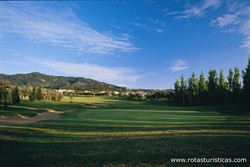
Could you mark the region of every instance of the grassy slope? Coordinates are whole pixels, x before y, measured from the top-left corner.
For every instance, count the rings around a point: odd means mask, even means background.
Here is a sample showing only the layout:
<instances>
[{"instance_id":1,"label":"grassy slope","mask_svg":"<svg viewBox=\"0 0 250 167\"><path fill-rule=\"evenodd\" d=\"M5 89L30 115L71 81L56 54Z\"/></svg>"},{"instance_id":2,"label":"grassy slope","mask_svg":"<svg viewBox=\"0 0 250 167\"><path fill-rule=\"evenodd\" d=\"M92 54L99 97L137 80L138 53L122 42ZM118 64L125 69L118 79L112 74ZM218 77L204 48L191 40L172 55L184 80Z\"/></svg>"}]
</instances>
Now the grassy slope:
<instances>
[{"instance_id":1,"label":"grassy slope","mask_svg":"<svg viewBox=\"0 0 250 167\"><path fill-rule=\"evenodd\" d=\"M185 107L163 106L138 102L125 101L117 99L99 98L83 98L78 97L73 99L74 103L68 103L69 99L64 98L62 102L39 102L31 103L27 101L22 104L19 109L14 110L22 112L25 107L33 108L32 112L46 109L67 110L73 110L73 112L65 113L62 119L46 121L34 124L18 126L0 126L0 164L5 164L4 166L76 166L130 165L133 166L138 165L153 166L158 165L175 166L184 164L170 164L170 158L183 157L246 157L250 162L250 115L219 113L214 111L215 107ZM23 113L29 115L28 110Z\"/></svg>"}]
</instances>

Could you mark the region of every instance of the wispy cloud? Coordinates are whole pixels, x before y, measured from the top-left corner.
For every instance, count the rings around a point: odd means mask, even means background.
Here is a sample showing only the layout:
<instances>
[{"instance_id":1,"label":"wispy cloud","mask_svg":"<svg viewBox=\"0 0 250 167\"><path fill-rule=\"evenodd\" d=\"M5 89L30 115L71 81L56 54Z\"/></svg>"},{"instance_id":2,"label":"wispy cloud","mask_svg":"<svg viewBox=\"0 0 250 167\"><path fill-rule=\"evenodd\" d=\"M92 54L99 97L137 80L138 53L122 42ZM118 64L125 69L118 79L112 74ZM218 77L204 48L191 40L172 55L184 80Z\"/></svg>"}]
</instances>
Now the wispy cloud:
<instances>
[{"instance_id":1,"label":"wispy cloud","mask_svg":"<svg viewBox=\"0 0 250 167\"><path fill-rule=\"evenodd\" d=\"M152 27L147 24L142 23L138 22L135 22L131 23L131 24L137 27L145 30L151 32L155 32L160 33L164 32L163 28L159 27L161 28Z\"/></svg>"},{"instance_id":2,"label":"wispy cloud","mask_svg":"<svg viewBox=\"0 0 250 167\"><path fill-rule=\"evenodd\" d=\"M44 8L33 3L17 2L0 2L0 31L3 33L12 33L17 34L25 38L34 42L45 42L53 45L65 47L77 52L79 54L89 53L98 54L111 54L115 52L134 52L140 49L132 43L129 38L120 37L119 35L109 34L105 34L94 29L89 26L81 20L78 17L72 10L61 11L56 9Z\"/></svg>"},{"instance_id":3,"label":"wispy cloud","mask_svg":"<svg viewBox=\"0 0 250 167\"><path fill-rule=\"evenodd\" d=\"M10 64L19 65L24 65L22 66L26 65L27 65L27 64L23 62L11 61L0 61L0 63Z\"/></svg>"},{"instance_id":4,"label":"wispy cloud","mask_svg":"<svg viewBox=\"0 0 250 167\"><path fill-rule=\"evenodd\" d=\"M188 69L187 61L181 59L177 59L173 65L169 68L171 72L175 72L182 71Z\"/></svg>"},{"instance_id":5,"label":"wispy cloud","mask_svg":"<svg viewBox=\"0 0 250 167\"><path fill-rule=\"evenodd\" d=\"M174 18L183 19L188 19L194 17L199 17L203 16L211 9L215 9L219 7L220 5L220 0L206 0L202 1L193 5L188 4L186 5L186 9L183 11L173 11L171 12L167 10L163 10L163 13L167 15L173 15L176 17Z\"/></svg>"},{"instance_id":6,"label":"wispy cloud","mask_svg":"<svg viewBox=\"0 0 250 167\"><path fill-rule=\"evenodd\" d=\"M235 24L233 25L235 25L239 23L237 14L225 14L225 15L217 17L217 18L211 21L211 25L215 25L219 27L219 28L223 28L229 25Z\"/></svg>"},{"instance_id":7,"label":"wispy cloud","mask_svg":"<svg viewBox=\"0 0 250 167\"><path fill-rule=\"evenodd\" d=\"M106 82L112 83L115 84L124 84L132 82L135 82L142 77L138 74L138 70L133 68L117 67L107 67L94 64L84 63L83 64L77 63L72 63L56 61L44 60L42 60L30 58L29 61L52 69L59 72L64 73L62 74L67 75L79 77L84 77Z\"/></svg>"},{"instance_id":8,"label":"wispy cloud","mask_svg":"<svg viewBox=\"0 0 250 167\"><path fill-rule=\"evenodd\" d=\"M249 4L245 4L239 3L234 2L233 4L229 3L228 6L227 11L223 14L215 19L212 20L210 24L212 26L218 27L224 31L227 31L241 34L243 38L243 42L242 47L244 47L248 49L250 52L250 6Z\"/></svg>"}]
</instances>

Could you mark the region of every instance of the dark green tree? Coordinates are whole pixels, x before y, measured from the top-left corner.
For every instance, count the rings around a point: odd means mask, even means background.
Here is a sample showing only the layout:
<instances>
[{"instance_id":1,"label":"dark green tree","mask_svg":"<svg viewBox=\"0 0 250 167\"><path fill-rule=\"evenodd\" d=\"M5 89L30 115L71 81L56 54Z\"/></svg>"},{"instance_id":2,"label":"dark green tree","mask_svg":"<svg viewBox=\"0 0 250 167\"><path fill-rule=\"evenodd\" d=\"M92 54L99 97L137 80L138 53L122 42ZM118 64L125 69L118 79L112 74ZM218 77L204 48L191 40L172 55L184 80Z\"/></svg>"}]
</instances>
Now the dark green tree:
<instances>
[{"instance_id":1,"label":"dark green tree","mask_svg":"<svg viewBox=\"0 0 250 167\"><path fill-rule=\"evenodd\" d=\"M228 97L227 98L229 103L231 103L233 100L233 92L232 94L233 90L233 86L234 72L232 68L230 68L229 71L228 78L227 76L228 83L227 81L228 89Z\"/></svg>"},{"instance_id":2,"label":"dark green tree","mask_svg":"<svg viewBox=\"0 0 250 167\"><path fill-rule=\"evenodd\" d=\"M202 71L199 78L198 87L198 103L202 105L208 104L207 103L207 85L205 77L204 72Z\"/></svg>"},{"instance_id":3,"label":"dark green tree","mask_svg":"<svg viewBox=\"0 0 250 167\"><path fill-rule=\"evenodd\" d=\"M187 94L188 98L187 100L190 105L196 105L197 103L198 86L198 79L195 74L194 71L191 76L192 77L188 79L188 83Z\"/></svg>"},{"instance_id":4,"label":"dark green tree","mask_svg":"<svg viewBox=\"0 0 250 167\"><path fill-rule=\"evenodd\" d=\"M31 92L29 97L30 101L34 101L37 100L37 96L36 89L33 85L32 91L33 92Z\"/></svg>"},{"instance_id":5,"label":"dark green tree","mask_svg":"<svg viewBox=\"0 0 250 167\"><path fill-rule=\"evenodd\" d=\"M233 88L233 79L234 73L231 67L229 70L229 74L227 78L228 80L228 88L229 92L232 92Z\"/></svg>"},{"instance_id":6,"label":"dark green tree","mask_svg":"<svg viewBox=\"0 0 250 167\"><path fill-rule=\"evenodd\" d=\"M186 101L187 97L187 84L185 80L184 75L181 76L180 92L180 99L181 105L185 105L187 100Z\"/></svg>"},{"instance_id":7,"label":"dark green tree","mask_svg":"<svg viewBox=\"0 0 250 167\"><path fill-rule=\"evenodd\" d=\"M216 97L218 88L218 81L217 74L216 70L212 69L211 68L208 74L208 90L209 100L210 104L215 104L217 101Z\"/></svg>"},{"instance_id":8,"label":"dark green tree","mask_svg":"<svg viewBox=\"0 0 250 167\"><path fill-rule=\"evenodd\" d=\"M12 103L15 104L19 104L21 100L20 101L20 96L18 87L16 85L13 91L12 89Z\"/></svg>"},{"instance_id":9,"label":"dark green tree","mask_svg":"<svg viewBox=\"0 0 250 167\"><path fill-rule=\"evenodd\" d=\"M0 101L3 101L5 107L7 107L7 105L12 103L11 92L11 86L10 82L9 82L6 80L0 80Z\"/></svg>"},{"instance_id":10,"label":"dark green tree","mask_svg":"<svg viewBox=\"0 0 250 167\"><path fill-rule=\"evenodd\" d=\"M175 99L174 99L177 104L180 104L180 83L179 79L176 79L176 81L174 85L175 87Z\"/></svg>"},{"instance_id":11,"label":"dark green tree","mask_svg":"<svg viewBox=\"0 0 250 167\"><path fill-rule=\"evenodd\" d=\"M235 68L233 82L232 88L233 90L233 99L234 103L238 103L240 100L241 87L240 78L240 71L236 66Z\"/></svg>"},{"instance_id":12,"label":"dark green tree","mask_svg":"<svg viewBox=\"0 0 250 167\"><path fill-rule=\"evenodd\" d=\"M245 70L244 72L243 70L243 92L244 102L247 103L249 101L250 97L250 56L249 54L248 60L248 64Z\"/></svg>"},{"instance_id":13,"label":"dark green tree","mask_svg":"<svg viewBox=\"0 0 250 167\"><path fill-rule=\"evenodd\" d=\"M227 84L225 80L224 73L223 75L223 71L221 68L219 78L219 82L218 97L218 103L223 104L225 104L227 100Z\"/></svg>"},{"instance_id":14,"label":"dark green tree","mask_svg":"<svg viewBox=\"0 0 250 167\"><path fill-rule=\"evenodd\" d=\"M37 90L37 100L43 100L43 94L41 86L39 86Z\"/></svg>"}]
</instances>

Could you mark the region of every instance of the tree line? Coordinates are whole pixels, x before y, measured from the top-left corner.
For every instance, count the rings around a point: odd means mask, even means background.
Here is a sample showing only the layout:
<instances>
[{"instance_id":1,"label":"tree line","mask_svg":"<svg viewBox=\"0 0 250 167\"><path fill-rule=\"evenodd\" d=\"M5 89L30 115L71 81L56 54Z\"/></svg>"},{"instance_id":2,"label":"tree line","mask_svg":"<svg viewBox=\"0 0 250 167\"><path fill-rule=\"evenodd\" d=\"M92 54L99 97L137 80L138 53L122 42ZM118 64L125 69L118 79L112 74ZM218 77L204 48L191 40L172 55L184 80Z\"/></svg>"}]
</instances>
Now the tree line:
<instances>
[{"instance_id":1,"label":"tree line","mask_svg":"<svg viewBox=\"0 0 250 167\"><path fill-rule=\"evenodd\" d=\"M122 97L129 100L142 101L149 101L153 100L166 101L172 101L173 99L173 97L174 93L172 91L168 90L154 90L156 91L151 91L144 94L139 93L141 92L130 93L127 95L120 96Z\"/></svg>"},{"instance_id":2,"label":"tree line","mask_svg":"<svg viewBox=\"0 0 250 167\"><path fill-rule=\"evenodd\" d=\"M193 71L191 77L186 80L185 79L183 74L180 79L176 79L176 83L175 81L174 85L175 92L174 96L174 100L177 105L212 105L235 104L243 104L243 103L247 104L250 97L250 55L248 59L248 64L246 69L242 71L242 78L241 77L241 73L238 67L233 68L235 69L230 68L227 77L224 76L223 70L220 70L219 77L215 69L209 69L207 80L203 71L201 73L198 78ZM241 80L242 79L242 83Z\"/></svg>"},{"instance_id":3,"label":"tree line","mask_svg":"<svg viewBox=\"0 0 250 167\"><path fill-rule=\"evenodd\" d=\"M63 94L60 93L55 90L51 89L43 88L41 86L37 87L33 86L34 87L30 87L22 86L24 87L20 87L20 94L22 99L27 99L27 97L30 101L43 100L60 101L61 101L62 97L63 99Z\"/></svg>"},{"instance_id":4,"label":"tree line","mask_svg":"<svg viewBox=\"0 0 250 167\"><path fill-rule=\"evenodd\" d=\"M61 100L63 97L63 95L55 90L43 88L41 86L37 87L27 86L19 87L12 85L9 81L5 80L0 80L0 104L3 104L6 108L8 104L9 105L19 104L21 101L22 100L29 99L30 101L43 100L61 101Z\"/></svg>"},{"instance_id":5,"label":"tree line","mask_svg":"<svg viewBox=\"0 0 250 167\"><path fill-rule=\"evenodd\" d=\"M20 103L21 99L20 99L18 87L16 86L11 85L7 80L0 80L0 102L2 105L3 103L6 108L8 104L16 104Z\"/></svg>"}]
</instances>

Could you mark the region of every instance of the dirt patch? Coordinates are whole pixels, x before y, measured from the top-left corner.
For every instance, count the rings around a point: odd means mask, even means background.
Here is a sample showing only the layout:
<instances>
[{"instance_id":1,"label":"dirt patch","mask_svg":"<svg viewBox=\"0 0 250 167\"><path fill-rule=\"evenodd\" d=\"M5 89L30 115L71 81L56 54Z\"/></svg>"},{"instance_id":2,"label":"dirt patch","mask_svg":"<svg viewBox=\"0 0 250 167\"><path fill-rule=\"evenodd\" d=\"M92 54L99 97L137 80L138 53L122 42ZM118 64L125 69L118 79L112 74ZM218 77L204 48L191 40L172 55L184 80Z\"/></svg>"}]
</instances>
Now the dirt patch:
<instances>
[{"instance_id":1,"label":"dirt patch","mask_svg":"<svg viewBox=\"0 0 250 167\"><path fill-rule=\"evenodd\" d=\"M19 115L5 116L1 116L0 119L0 125L17 125L26 124L35 123L40 121L49 120L54 120L59 118L62 113L69 112L67 111L63 111L49 110L46 112L39 113L35 116L29 117L30 116L25 116L18 114Z\"/></svg>"}]
</instances>

